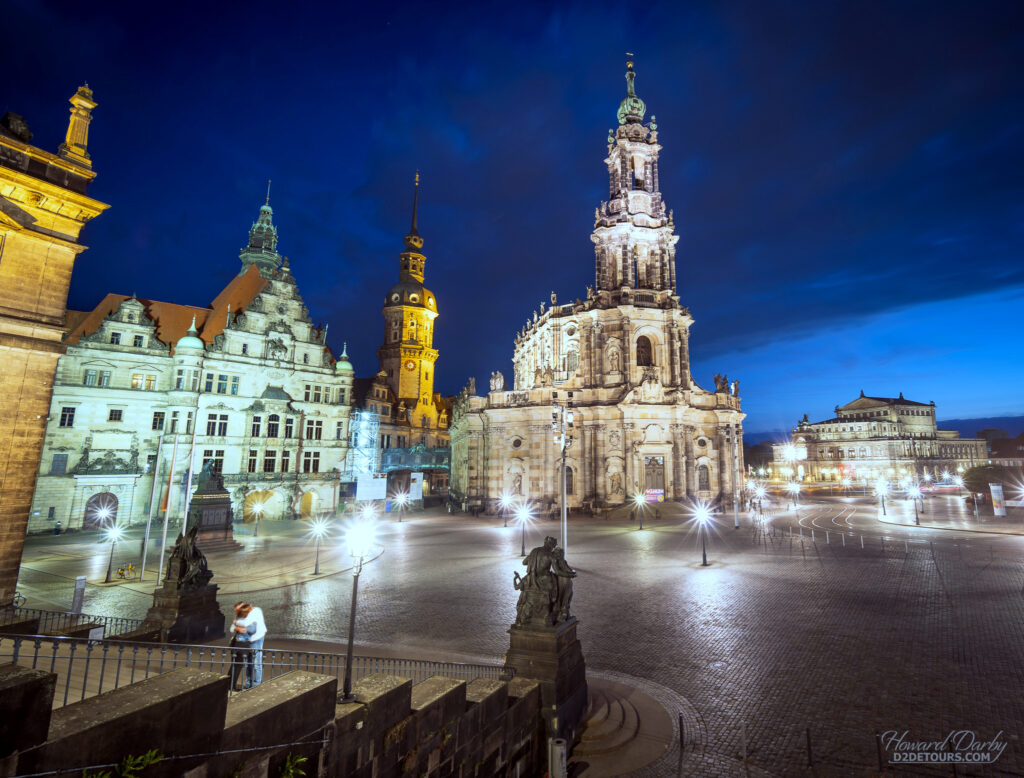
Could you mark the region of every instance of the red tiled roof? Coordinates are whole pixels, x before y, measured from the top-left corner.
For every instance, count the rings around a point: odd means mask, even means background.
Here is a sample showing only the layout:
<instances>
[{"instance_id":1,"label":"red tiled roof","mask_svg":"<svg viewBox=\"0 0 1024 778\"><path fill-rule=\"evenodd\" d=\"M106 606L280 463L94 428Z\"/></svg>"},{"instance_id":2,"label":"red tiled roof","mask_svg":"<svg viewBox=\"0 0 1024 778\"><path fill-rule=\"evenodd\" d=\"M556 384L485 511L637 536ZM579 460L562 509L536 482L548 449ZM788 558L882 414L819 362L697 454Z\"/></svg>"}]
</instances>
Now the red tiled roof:
<instances>
[{"instance_id":1,"label":"red tiled roof","mask_svg":"<svg viewBox=\"0 0 1024 778\"><path fill-rule=\"evenodd\" d=\"M222 333L226 325L229 305L232 318L240 314L265 287L268 281L261 277L256 266L251 266L246 273L235 277L214 300L209 307L204 308L138 298L148 318L154 323L156 336L159 341L173 348L177 341L186 334L194 319L202 340L209 345L218 334ZM87 336L97 331L105 319L117 311L128 296L110 293L92 311L86 312L69 311L66 317L69 332L66 341L71 344L77 344L83 336Z\"/></svg>"}]
</instances>

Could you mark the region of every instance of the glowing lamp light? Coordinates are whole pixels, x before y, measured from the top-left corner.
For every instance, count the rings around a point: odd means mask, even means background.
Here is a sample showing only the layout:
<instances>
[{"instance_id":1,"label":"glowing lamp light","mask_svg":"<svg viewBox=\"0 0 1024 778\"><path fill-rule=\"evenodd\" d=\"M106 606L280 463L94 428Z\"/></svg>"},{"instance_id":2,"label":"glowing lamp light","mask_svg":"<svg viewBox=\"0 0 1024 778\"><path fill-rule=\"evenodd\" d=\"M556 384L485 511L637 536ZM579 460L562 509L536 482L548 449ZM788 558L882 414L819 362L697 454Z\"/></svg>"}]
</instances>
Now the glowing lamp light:
<instances>
[{"instance_id":1,"label":"glowing lamp light","mask_svg":"<svg viewBox=\"0 0 1024 778\"><path fill-rule=\"evenodd\" d=\"M105 532L107 541L114 543L120 540L124 533L123 527L114 525L106 528Z\"/></svg>"},{"instance_id":2,"label":"glowing lamp light","mask_svg":"<svg viewBox=\"0 0 1024 778\"><path fill-rule=\"evenodd\" d=\"M527 524L531 522L532 516L530 508L526 503L518 506L515 512L516 519L519 521L521 528L521 554L525 557L525 533Z\"/></svg>"},{"instance_id":3,"label":"glowing lamp light","mask_svg":"<svg viewBox=\"0 0 1024 778\"><path fill-rule=\"evenodd\" d=\"M879 479L874 483L874 488L877 495L883 496L889 492L889 486L887 481L883 479Z\"/></svg>"},{"instance_id":4,"label":"glowing lamp light","mask_svg":"<svg viewBox=\"0 0 1024 778\"><path fill-rule=\"evenodd\" d=\"M316 539L322 538L328 533L329 527L329 522L325 519L316 519L310 523L309 532L311 536Z\"/></svg>"},{"instance_id":5,"label":"glowing lamp light","mask_svg":"<svg viewBox=\"0 0 1024 778\"><path fill-rule=\"evenodd\" d=\"M376 516L376 509L372 503L366 503L361 510L361 516L364 521L368 521L373 520Z\"/></svg>"},{"instance_id":6,"label":"glowing lamp light","mask_svg":"<svg viewBox=\"0 0 1024 778\"><path fill-rule=\"evenodd\" d=\"M705 525L711 521L711 514L709 506L704 503L698 503L694 508L692 512L693 518L699 525Z\"/></svg>"},{"instance_id":7,"label":"glowing lamp light","mask_svg":"<svg viewBox=\"0 0 1024 778\"><path fill-rule=\"evenodd\" d=\"M500 507L504 510L508 509L511 503L511 497L508 492L503 492L500 496L499 501Z\"/></svg>"},{"instance_id":8,"label":"glowing lamp light","mask_svg":"<svg viewBox=\"0 0 1024 778\"><path fill-rule=\"evenodd\" d=\"M408 493L402 492L395 495L394 499L396 503L399 507L405 507L409 501L409 497Z\"/></svg>"},{"instance_id":9,"label":"glowing lamp light","mask_svg":"<svg viewBox=\"0 0 1024 778\"><path fill-rule=\"evenodd\" d=\"M762 500L766 495L766 490L764 486L759 485L754 488L754 494L757 499Z\"/></svg>"},{"instance_id":10,"label":"glowing lamp light","mask_svg":"<svg viewBox=\"0 0 1024 778\"><path fill-rule=\"evenodd\" d=\"M908 494L911 499L919 499L922 495L921 489L917 486L913 486L908 489Z\"/></svg>"},{"instance_id":11,"label":"glowing lamp light","mask_svg":"<svg viewBox=\"0 0 1024 778\"><path fill-rule=\"evenodd\" d=\"M955 486L959 488L964 488L964 479L958 475L952 479Z\"/></svg>"},{"instance_id":12,"label":"glowing lamp light","mask_svg":"<svg viewBox=\"0 0 1024 778\"><path fill-rule=\"evenodd\" d=\"M787 444L783 447L782 451L784 459L791 461L797 459L797 450L795 446L791 444Z\"/></svg>"},{"instance_id":13,"label":"glowing lamp light","mask_svg":"<svg viewBox=\"0 0 1024 778\"><path fill-rule=\"evenodd\" d=\"M926 481L926 482L930 482L932 481L932 477L929 473L925 473L922 479Z\"/></svg>"},{"instance_id":14,"label":"glowing lamp light","mask_svg":"<svg viewBox=\"0 0 1024 778\"><path fill-rule=\"evenodd\" d=\"M642 507L645 503L644 495L638 493L634 495L633 500L634 504L638 507Z\"/></svg>"},{"instance_id":15,"label":"glowing lamp light","mask_svg":"<svg viewBox=\"0 0 1024 778\"><path fill-rule=\"evenodd\" d=\"M786 487L789 492L794 495L798 494L801 490L801 484L794 482L790 482Z\"/></svg>"},{"instance_id":16,"label":"glowing lamp light","mask_svg":"<svg viewBox=\"0 0 1024 778\"><path fill-rule=\"evenodd\" d=\"M375 534L373 522L363 519L352 522L345 533L345 541L351 556L361 559L368 555L373 545Z\"/></svg>"},{"instance_id":17,"label":"glowing lamp light","mask_svg":"<svg viewBox=\"0 0 1024 778\"><path fill-rule=\"evenodd\" d=\"M841 485L845 488L849 488L852 484L852 479L848 477L844 477L841 481Z\"/></svg>"},{"instance_id":18,"label":"glowing lamp light","mask_svg":"<svg viewBox=\"0 0 1024 778\"><path fill-rule=\"evenodd\" d=\"M949 481L949 480L951 476L950 472L947 470L943 470L941 474L941 479L944 481Z\"/></svg>"},{"instance_id":19,"label":"glowing lamp light","mask_svg":"<svg viewBox=\"0 0 1024 778\"><path fill-rule=\"evenodd\" d=\"M101 523L105 523L111 519L114 515L112 509L108 506L103 505L95 509L95 516Z\"/></svg>"}]
</instances>

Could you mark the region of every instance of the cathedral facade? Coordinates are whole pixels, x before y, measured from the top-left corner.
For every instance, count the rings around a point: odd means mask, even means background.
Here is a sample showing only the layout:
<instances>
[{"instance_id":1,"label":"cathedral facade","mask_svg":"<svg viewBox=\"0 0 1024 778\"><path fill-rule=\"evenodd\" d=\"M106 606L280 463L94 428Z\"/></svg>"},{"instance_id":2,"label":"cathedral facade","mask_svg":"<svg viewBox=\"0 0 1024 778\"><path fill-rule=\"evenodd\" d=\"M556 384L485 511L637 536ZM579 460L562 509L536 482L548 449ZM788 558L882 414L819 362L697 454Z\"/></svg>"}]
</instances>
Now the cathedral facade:
<instances>
[{"instance_id":1,"label":"cathedral facade","mask_svg":"<svg viewBox=\"0 0 1024 778\"><path fill-rule=\"evenodd\" d=\"M306 516L336 508L346 465L353 369L344 354L336 360L326 344L326 330L312 323L286 258L277 253L278 235L268 197L249 233L239 272L208 306L192 306L109 293L93 311L67 312L67 352L58 361L28 529L51 530L59 521L64 528L94 528L110 523L140 522L151 516L181 517L196 473L207 464L221 472L232 497L236 520Z\"/></svg>"},{"instance_id":2,"label":"cathedral facade","mask_svg":"<svg viewBox=\"0 0 1024 778\"><path fill-rule=\"evenodd\" d=\"M512 389L507 389L501 372L492 375L489 394L476 397L472 381L453 406L451 493L468 505L493 510L503 495L550 507L561 500L561 454L551 422L554 406L572 406L575 438L566 455L566 502L575 507L611 507L639 497L647 501L732 498L742 470L742 414L737 383L716 375L714 391L701 388L690 374L689 339L693 318L676 293L676 226L660 192L658 132L654 118L644 124L645 104L635 93L633 64L627 64L627 94L618 111L618 129L609 132L605 163L609 179L609 199L597 208L591 240L595 247L595 282L583 298L560 304L554 292L546 309L543 303L515 336Z\"/></svg>"}]
</instances>

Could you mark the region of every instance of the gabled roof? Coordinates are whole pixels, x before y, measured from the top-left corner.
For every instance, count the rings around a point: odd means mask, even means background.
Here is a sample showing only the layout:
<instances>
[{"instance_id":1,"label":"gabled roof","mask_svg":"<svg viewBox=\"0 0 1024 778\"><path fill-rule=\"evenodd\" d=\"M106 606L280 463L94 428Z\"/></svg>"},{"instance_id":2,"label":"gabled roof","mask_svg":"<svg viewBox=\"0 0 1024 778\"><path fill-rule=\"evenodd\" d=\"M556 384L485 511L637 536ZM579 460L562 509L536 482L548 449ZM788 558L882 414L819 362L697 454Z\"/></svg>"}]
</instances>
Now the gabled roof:
<instances>
[{"instance_id":1,"label":"gabled roof","mask_svg":"<svg viewBox=\"0 0 1024 778\"><path fill-rule=\"evenodd\" d=\"M905 399L902 394L897 398L866 396L862 391L860 397L840 407L839 410L855 410L863 408L876 407L883 405L891 406L894 405L901 405L925 407L931 407L932 404L913 401Z\"/></svg>"},{"instance_id":2,"label":"gabled roof","mask_svg":"<svg viewBox=\"0 0 1024 778\"><path fill-rule=\"evenodd\" d=\"M207 308L136 298L143 305L145 314L154 323L156 339L172 348L187 332L194 318L202 340L208 346L226 327L229 307L232 318L239 315L266 286L267 280L261 277L256 267L252 265L246 272L234 278ZM106 318L115 313L130 296L110 293L90 312L69 311L65 317L69 331L65 341L71 344L78 344L81 338L92 334L98 330Z\"/></svg>"}]
</instances>

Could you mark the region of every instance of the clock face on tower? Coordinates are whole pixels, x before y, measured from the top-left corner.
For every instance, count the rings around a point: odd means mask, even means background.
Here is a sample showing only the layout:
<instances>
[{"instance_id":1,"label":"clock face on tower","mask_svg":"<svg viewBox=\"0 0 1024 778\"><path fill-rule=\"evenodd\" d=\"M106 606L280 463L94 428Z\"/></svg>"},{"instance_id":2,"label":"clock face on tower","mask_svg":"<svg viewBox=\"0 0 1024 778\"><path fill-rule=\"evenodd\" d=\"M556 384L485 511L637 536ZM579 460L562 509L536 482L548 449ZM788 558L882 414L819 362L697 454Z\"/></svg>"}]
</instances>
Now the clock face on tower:
<instances>
[{"instance_id":1,"label":"clock face on tower","mask_svg":"<svg viewBox=\"0 0 1024 778\"><path fill-rule=\"evenodd\" d=\"M412 360L407 360L405 364L405 368L408 370L412 370L415 369L415 362Z\"/></svg>"}]
</instances>

